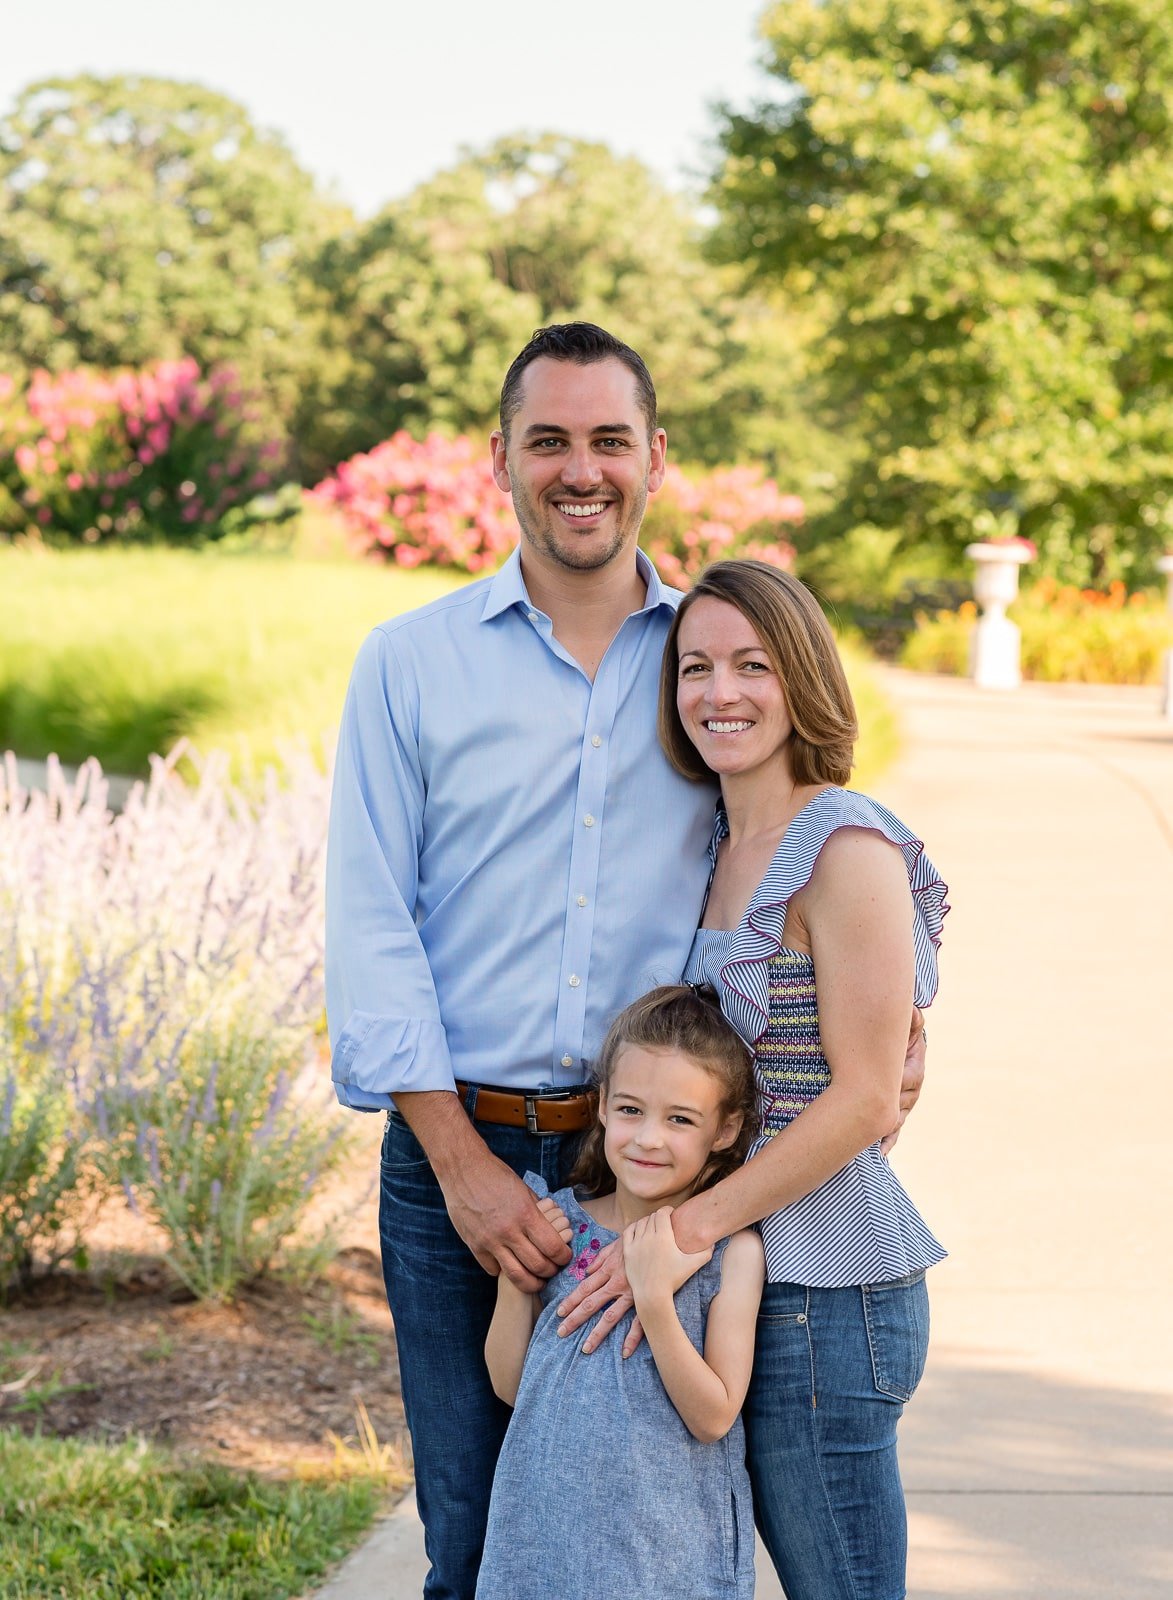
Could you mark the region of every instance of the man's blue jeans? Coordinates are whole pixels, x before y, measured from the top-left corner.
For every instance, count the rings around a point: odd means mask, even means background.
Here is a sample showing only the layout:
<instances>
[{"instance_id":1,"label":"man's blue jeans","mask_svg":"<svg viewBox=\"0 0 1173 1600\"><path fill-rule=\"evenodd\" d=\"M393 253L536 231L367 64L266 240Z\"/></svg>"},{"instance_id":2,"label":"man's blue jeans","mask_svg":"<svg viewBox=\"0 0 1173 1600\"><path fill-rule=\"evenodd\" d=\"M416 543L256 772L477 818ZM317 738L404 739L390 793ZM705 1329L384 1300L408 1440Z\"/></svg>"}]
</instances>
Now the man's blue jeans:
<instances>
[{"instance_id":1,"label":"man's blue jeans","mask_svg":"<svg viewBox=\"0 0 1173 1600\"><path fill-rule=\"evenodd\" d=\"M396 1334L403 1398L413 1446L417 1497L431 1569L423 1590L426 1600L473 1600L484 1540L494 1468L511 1412L493 1393L484 1362L484 1344L496 1299L496 1279L484 1271L449 1222L443 1196L420 1144L397 1111L388 1114L381 1161L380 1232L384 1278ZM477 1130L492 1152L519 1174L532 1170L545 1178L551 1190L563 1187L577 1151L580 1135L532 1135L522 1130L477 1123Z\"/></svg>"},{"instance_id":2,"label":"man's blue jeans","mask_svg":"<svg viewBox=\"0 0 1173 1600\"><path fill-rule=\"evenodd\" d=\"M753 1375L744 1410L748 1460L759 1532L790 1600L901 1600L906 1592L906 1512L896 1453L896 1425L921 1376L927 1351L930 1314L923 1272L904 1280L862 1288L809 1288L792 1284L766 1284L759 1318Z\"/></svg>"}]
</instances>

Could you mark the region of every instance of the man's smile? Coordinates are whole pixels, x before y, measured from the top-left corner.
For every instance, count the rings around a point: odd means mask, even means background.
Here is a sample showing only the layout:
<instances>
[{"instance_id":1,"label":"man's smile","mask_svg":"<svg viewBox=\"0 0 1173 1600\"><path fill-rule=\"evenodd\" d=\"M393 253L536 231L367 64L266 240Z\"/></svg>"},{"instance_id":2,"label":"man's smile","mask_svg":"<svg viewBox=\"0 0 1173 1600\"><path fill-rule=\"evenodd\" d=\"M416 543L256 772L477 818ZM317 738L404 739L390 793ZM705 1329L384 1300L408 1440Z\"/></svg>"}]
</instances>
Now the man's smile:
<instances>
[{"instance_id":1,"label":"man's smile","mask_svg":"<svg viewBox=\"0 0 1173 1600\"><path fill-rule=\"evenodd\" d=\"M556 509L565 515L578 520L583 520L602 515L613 502L606 499L597 499L592 501L576 501L558 500L554 502Z\"/></svg>"}]
</instances>

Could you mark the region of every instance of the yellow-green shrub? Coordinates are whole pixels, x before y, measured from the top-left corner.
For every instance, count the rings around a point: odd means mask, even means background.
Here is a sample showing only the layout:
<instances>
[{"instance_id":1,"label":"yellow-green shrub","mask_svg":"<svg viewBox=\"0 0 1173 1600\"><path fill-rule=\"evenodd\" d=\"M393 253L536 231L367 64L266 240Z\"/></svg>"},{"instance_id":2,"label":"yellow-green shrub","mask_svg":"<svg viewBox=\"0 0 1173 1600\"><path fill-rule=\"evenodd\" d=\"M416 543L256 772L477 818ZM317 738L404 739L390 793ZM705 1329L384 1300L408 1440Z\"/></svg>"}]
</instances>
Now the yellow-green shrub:
<instances>
[{"instance_id":1,"label":"yellow-green shrub","mask_svg":"<svg viewBox=\"0 0 1173 1600\"><path fill-rule=\"evenodd\" d=\"M1123 583L1113 583L1107 591L1081 589L1044 578L1021 595L1009 613L1021 629L1021 665L1024 678L1040 681L1121 684L1146 684L1159 682L1163 653L1173 645L1173 618L1159 599L1146 593L1128 594ZM916 629L904 644L901 663L914 670L964 675L968 670L969 646L978 615L974 602L965 602L955 611L939 611L934 616L918 615Z\"/></svg>"}]
</instances>

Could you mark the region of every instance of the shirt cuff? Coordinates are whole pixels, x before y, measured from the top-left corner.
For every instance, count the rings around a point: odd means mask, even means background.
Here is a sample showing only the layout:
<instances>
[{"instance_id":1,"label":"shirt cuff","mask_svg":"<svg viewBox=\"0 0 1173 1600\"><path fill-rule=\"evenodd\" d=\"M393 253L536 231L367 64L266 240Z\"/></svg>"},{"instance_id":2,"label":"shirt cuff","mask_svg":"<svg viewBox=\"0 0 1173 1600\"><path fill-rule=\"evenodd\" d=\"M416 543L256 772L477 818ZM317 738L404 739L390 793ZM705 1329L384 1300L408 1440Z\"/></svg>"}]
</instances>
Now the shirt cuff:
<instances>
[{"instance_id":1,"label":"shirt cuff","mask_svg":"<svg viewBox=\"0 0 1173 1600\"><path fill-rule=\"evenodd\" d=\"M390 1017L356 1011L352 1013L333 1050L332 1075L339 1101L353 1109L383 1110L391 1108L393 1094L401 1092L454 1091L454 1076L443 1025L438 1021Z\"/></svg>"}]
</instances>

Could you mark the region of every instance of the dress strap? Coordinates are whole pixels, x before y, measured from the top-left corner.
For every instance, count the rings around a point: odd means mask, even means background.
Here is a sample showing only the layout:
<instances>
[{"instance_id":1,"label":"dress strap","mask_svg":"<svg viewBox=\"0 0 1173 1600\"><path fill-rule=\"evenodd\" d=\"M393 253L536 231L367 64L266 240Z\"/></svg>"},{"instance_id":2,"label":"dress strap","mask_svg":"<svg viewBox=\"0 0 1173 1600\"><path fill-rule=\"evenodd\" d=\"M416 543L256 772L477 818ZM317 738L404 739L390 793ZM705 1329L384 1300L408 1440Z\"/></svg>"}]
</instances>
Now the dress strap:
<instances>
[{"instance_id":1,"label":"dress strap","mask_svg":"<svg viewBox=\"0 0 1173 1600\"><path fill-rule=\"evenodd\" d=\"M723 1258L730 1238L726 1237L715 1244L709 1261L699 1271L697 1275L702 1310L706 1315L712 1301L721 1289Z\"/></svg>"}]
</instances>

